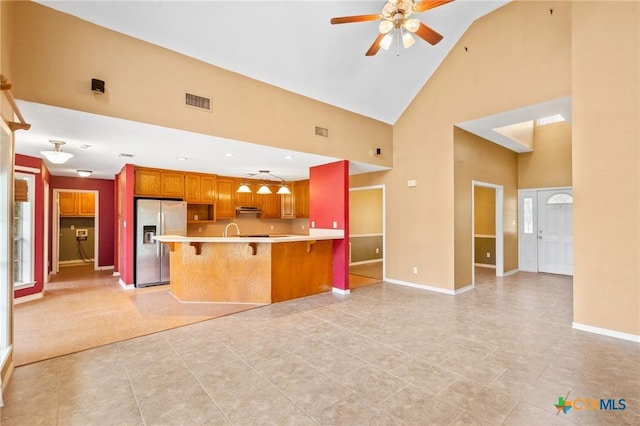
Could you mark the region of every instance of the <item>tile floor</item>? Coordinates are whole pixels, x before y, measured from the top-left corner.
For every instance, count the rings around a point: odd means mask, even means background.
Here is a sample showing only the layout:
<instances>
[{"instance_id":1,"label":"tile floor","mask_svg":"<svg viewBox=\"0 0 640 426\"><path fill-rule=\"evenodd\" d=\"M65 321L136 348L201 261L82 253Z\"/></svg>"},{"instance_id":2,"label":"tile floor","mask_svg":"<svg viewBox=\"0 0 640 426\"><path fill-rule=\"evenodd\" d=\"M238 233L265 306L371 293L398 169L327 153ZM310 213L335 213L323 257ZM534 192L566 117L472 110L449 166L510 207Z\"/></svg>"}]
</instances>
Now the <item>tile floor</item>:
<instances>
[{"instance_id":1,"label":"tile floor","mask_svg":"<svg viewBox=\"0 0 640 426\"><path fill-rule=\"evenodd\" d=\"M108 424L143 425L203 424L352 425L378 424L455 425L471 424L498 425L640 424L640 345L571 329L572 313L571 278L559 276L521 273L502 279L493 278L488 270L477 270L475 290L455 297L382 283L357 289L347 296L326 294L275 304L17 368L5 394L1 417L3 425L104 425ZM557 414L554 404L567 393L572 398L625 398L625 411L575 411Z\"/></svg>"}]
</instances>

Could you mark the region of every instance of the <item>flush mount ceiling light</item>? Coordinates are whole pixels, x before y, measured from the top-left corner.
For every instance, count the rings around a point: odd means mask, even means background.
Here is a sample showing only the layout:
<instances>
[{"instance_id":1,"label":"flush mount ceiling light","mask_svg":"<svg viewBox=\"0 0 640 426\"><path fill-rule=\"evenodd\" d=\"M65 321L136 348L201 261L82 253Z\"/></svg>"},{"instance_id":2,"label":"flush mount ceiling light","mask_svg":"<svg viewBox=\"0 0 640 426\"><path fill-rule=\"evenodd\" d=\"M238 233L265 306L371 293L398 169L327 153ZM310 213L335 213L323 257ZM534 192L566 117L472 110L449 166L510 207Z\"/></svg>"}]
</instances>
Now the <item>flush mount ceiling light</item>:
<instances>
[{"instance_id":1,"label":"flush mount ceiling light","mask_svg":"<svg viewBox=\"0 0 640 426\"><path fill-rule=\"evenodd\" d=\"M62 164L69 160L69 159L73 157L73 154L61 151L61 146L65 144L65 141L50 140L49 142L54 145L54 150L42 151L41 150L41 154L50 162L54 164Z\"/></svg>"},{"instance_id":2,"label":"flush mount ceiling light","mask_svg":"<svg viewBox=\"0 0 640 426\"><path fill-rule=\"evenodd\" d=\"M92 173L92 171L88 170L77 170L78 175L81 177L89 177Z\"/></svg>"},{"instance_id":3,"label":"flush mount ceiling light","mask_svg":"<svg viewBox=\"0 0 640 426\"><path fill-rule=\"evenodd\" d=\"M373 56L382 48L386 50L390 47L395 34L399 53L399 46L401 41L405 49L411 47L415 42L413 33L433 46L442 40L443 36L415 18L408 18L414 13L420 13L448 3L454 0L424 0L420 1L414 0L390 0L385 3L380 14L361 15L331 18L331 24L339 24L380 20L378 28L379 34L367 52L365 56Z\"/></svg>"},{"instance_id":4,"label":"flush mount ceiling light","mask_svg":"<svg viewBox=\"0 0 640 426\"><path fill-rule=\"evenodd\" d=\"M279 188L276 194L283 194L287 195L292 193L291 192L285 183L284 179L278 176L271 174L269 170L260 170L255 176L262 174L278 179L280 182ZM257 191L258 194L271 194L272 192L270 188L266 184L262 184ZM249 193L252 191L244 181L243 184L238 188L236 192L241 193Z\"/></svg>"}]
</instances>

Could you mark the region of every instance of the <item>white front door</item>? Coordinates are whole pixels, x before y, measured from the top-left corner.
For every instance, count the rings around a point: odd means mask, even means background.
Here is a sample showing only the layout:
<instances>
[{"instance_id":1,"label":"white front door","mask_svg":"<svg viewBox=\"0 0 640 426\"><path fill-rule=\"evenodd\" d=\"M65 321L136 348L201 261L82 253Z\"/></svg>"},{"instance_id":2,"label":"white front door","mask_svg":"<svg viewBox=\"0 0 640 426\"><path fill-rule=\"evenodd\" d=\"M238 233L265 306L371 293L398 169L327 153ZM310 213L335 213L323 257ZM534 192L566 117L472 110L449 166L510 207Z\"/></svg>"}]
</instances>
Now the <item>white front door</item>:
<instances>
[{"instance_id":1,"label":"white front door","mask_svg":"<svg viewBox=\"0 0 640 426\"><path fill-rule=\"evenodd\" d=\"M537 231L538 243L538 272L544 272L569 275L573 275L573 244L572 217L573 198L571 189L551 190L538 191L537 197L538 205L538 227Z\"/></svg>"}]
</instances>

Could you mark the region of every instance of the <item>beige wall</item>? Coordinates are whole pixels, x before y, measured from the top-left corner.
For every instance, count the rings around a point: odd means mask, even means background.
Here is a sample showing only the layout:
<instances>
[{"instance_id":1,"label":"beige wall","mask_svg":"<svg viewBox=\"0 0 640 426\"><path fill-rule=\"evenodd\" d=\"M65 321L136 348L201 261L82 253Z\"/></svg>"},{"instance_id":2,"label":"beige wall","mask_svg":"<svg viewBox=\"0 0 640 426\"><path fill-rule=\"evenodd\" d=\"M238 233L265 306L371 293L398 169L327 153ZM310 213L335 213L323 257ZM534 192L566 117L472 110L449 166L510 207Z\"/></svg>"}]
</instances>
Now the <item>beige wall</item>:
<instances>
[{"instance_id":1,"label":"beige wall","mask_svg":"<svg viewBox=\"0 0 640 426\"><path fill-rule=\"evenodd\" d=\"M495 208L496 192L494 188L475 186L474 191L474 234L495 235Z\"/></svg>"},{"instance_id":2,"label":"beige wall","mask_svg":"<svg viewBox=\"0 0 640 426\"><path fill-rule=\"evenodd\" d=\"M503 211L504 271L510 271L518 268L517 223L517 157L516 153L456 127L454 147L455 167L455 285L456 289L470 285L472 281L472 271L474 260L472 256L472 180L503 186Z\"/></svg>"},{"instance_id":3,"label":"beige wall","mask_svg":"<svg viewBox=\"0 0 640 426\"><path fill-rule=\"evenodd\" d=\"M16 98L62 107L249 142L387 166L392 166L393 152L392 129L390 125L283 90L92 24L32 2L19 2L14 5L15 36L21 43L12 56ZM212 98L213 113L204 112L183 106L185 91ZM93 77L106 81L106 94L97 96L90 90L90 81ZM313 136L316 124L329 129L329 140ZM378 157L370 150L380 147L384 154Z\"/></svg>"},{"instance_id":4,"label":"beige wall","mask_svg":"<svg viewBox=\"0 0 640 426\"><path fill-rule=\"evenodd\" d=\"M364 190L349 191L349 211L350 221L349 230L350 234L382 234L383 230L383 220L382 213L383 209L382 196L382 189L370 189Z\"/></svg>"},{"instance_id":5,"label":"beige wall","mask_svg":"<svg viewBox=\"0 0 640 426\"><path fill-rule=\"evenodd\" d=\"M640 2L577 2L573 8L573 50L572 54L573 130L574 248L574 322L631 334L640 336L640 175Z\"/></svg>"},{"instance_id":6,"label":"beige wall","mask_svg":"<svg viewBox=\"0 0 640 426\"><path fill-rule=\"evenodd\" d=\"M571 125L567 122L560 122L534 127L533 138L533 152L518 154L518 184L520 189L571 186L572 182L571 174L572 170Z\"/></svg>"}]
</instances>

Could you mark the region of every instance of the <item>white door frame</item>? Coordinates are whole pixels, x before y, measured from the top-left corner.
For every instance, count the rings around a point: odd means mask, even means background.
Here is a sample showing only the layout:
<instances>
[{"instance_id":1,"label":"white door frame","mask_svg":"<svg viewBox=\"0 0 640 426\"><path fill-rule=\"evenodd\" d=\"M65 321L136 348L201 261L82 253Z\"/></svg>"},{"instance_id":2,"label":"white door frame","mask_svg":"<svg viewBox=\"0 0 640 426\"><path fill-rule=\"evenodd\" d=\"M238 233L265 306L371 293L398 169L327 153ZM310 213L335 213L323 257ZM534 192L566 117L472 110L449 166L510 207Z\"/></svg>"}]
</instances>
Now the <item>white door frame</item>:
<instances>
[{"instance_id":1,"label":"white door frame","mask_svg":"<svg viewBox=\"0 0 640 426\"><path fill-rule=\"evenodd\" d=\"M367 190L382 189L382 240L383 254L382 258L383 274L383 281L386 280L386 255L387 251L386 242L386 204L385 185L374 185L370 186L358 187L349 188L349 191L358 191Z\"/></svg>"},{"instance_id":2,"label":"white door frame","mask_svg":"<svg viewBox=\"0 0 640 426\"><path fill-rule=\"evenodd\" d=\"M49 226L50 201L49 190L50 186L49 183L43 180L44 198L44 231L43 240L44 244L43 251L43 283L45 284L49 282L49 269L48 271L49 264L48 260L49 250L48 248L50 239Z\"/></svg>"},{"instance_id":3,"label":"white door frame","mask_svg":"<svg viewBox=\"0 0 640 426\"><path fill-rule=\"evenodd\" d=\"M504 277L504 207L504 186L487 182L472 180L471 197L471 257L472 279L472 285L475 285L475 269L474 265L475 253L475 191L475 187L483 187L495 189L495 225L496 247L496 277Z\"/></svg>"},{"instance_id":4,"label":"white door frame","mask_svg":"<svg viewBox=\"0 0 640 426\"><path fill-rule=\"evenodd\" d=\"M94 193L94 226L95 230L94 237L94 270L99 270L99 262L98 264L99 255L99 191L95 190L67 189L56 189L53 190L53 200L52 235L55 235L52 245L52 273L55 274L59 272L59 233L60 225L59 202L59 193L62 192L89 193Z\"/></svg>"}]
</instances>

